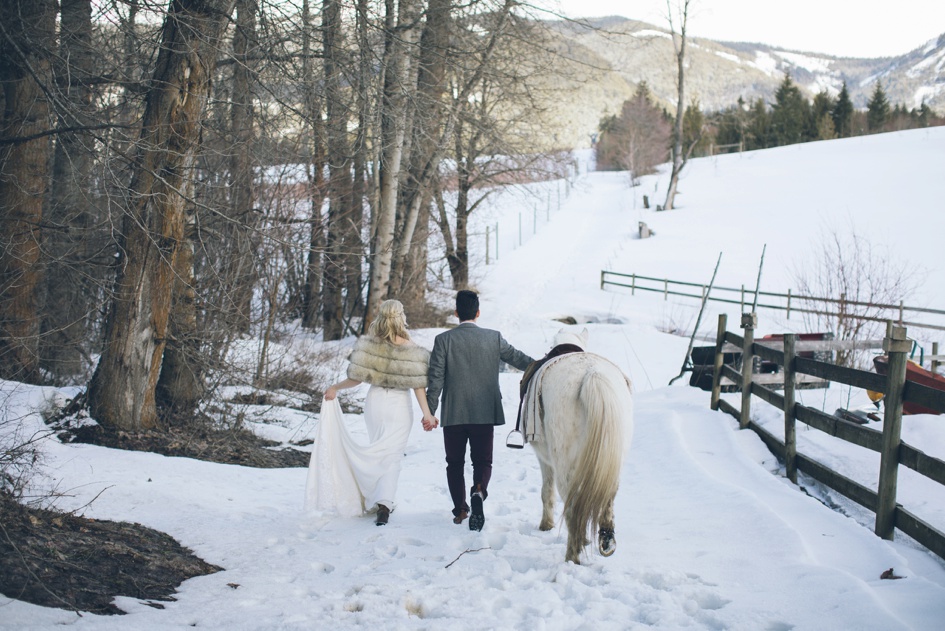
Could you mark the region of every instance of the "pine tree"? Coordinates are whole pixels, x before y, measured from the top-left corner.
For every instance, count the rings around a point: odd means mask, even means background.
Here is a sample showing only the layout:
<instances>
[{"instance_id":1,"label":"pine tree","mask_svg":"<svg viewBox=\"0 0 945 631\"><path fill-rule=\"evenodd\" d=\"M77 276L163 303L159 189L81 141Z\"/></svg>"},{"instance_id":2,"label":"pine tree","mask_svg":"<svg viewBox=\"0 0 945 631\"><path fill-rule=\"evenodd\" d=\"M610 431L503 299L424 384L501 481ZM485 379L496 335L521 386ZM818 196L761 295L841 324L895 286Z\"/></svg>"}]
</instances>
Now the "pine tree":
<instances>
[{"instance_id":1,"label":"pine tree","mask_svg":"<svg viewBox=\"0 0 945 631\"><path fill-rule=\"evenodd\" d=\"M715 142L719 145L737 145L743 142L744 136L742 127L743 123L742 119L745 114L743 107L744 102L740 96L738 105L725 109L713 117L713 121L716 129L715 136Z\"/></svg>"},{"instance_id":2,"label":"pine tree","mask_svg":"<svg viewBox=\"0 0 945 631\"><path fill-rule=\"evenodd\" d=\"M854 109L847 87L845 80L836 102L831 112L831 115L837 136L841 138L852 136L852 123Z\"/></svg>"},{"instance_id":3,"label":"pine tree","mask_svg":"<svg viewBox=\"0 0 945 631\"><path fill-rule=\"evenodd\" d=\"M775 103L772 107L771 120L772 131L776 145L784 145L798 143L810 139L808 135L809 125L808 125L810 106L801 93L799 88L793 83L789 74L785 74L784 79L775 94Z\"/></svg>"},{"instance_id":4,"label":"pine tree","mask_svg":"<svg viewBox=\"0 0 945 631\"><path fill-rule=\"evenodd\" d=\"M817 140L828 140L836 138L837 136L834 126L833 120L829 113L824 113L817 121Z\"/></svg>"},{"instance_id":5,"label":"pine tree","mask_svg":"<svg viewBox=\"0 0 945 631\"><path fill-rule=\"evenodd\" d=\"M867 125L870 132L877 132L881 131L889 119L890 115L890 106L880 81L877 81L874 91L868 104L867 119Z\"/></svg>"},{"instance_id":6,"label":"pine tree","mask_svg":"<svg viewBox=\"0 0 945 631\"><path fill-rule=\"evenodd\" d=\"M745 135L746 149L750 150L767 148L773 146L770 117L763 99L760 97L754 101L748 114L748 121Z\"/></svg>"},{"instance_id":7,"label":"pine tree","mask_svg":"<svg viewBox=\"0 0 945 631\"><path fill-rule=\"evenodd\" d=\"M698 101L695 100L686 108L683 119L683 136L684 142L683 147L686 152L696 156L702 156L707 155L709 146L712 142L706 132L706 120Z\"/></svg>"},{"instance_id":8,"label":"pine tree","mask_svg":"<svg viewBox=\"0 0 945 631\"><path fill-rule=\"evenodd\" d=\"M831 112L835 105L833 100L827 92L823 90L814 97L811 107L811 114L809 124L810 128L808 134L811 139L822 140L831 139L836 137L836 129L831 117ZM825 119L829 119L829 131L827 127Z\"/></svg>"},{"instance_id":9,"label":"pine tree","mask_svg":"<svg viewBox=\"0 0 945 631\"><path fill-rule=\"evenodd\" d=\"M930 123L930 119L933 117L933 113L930 107L924 102L923 102L919 108L917 118L919 127L923 128L928 127Z\"/></svg>"}]
</instances>

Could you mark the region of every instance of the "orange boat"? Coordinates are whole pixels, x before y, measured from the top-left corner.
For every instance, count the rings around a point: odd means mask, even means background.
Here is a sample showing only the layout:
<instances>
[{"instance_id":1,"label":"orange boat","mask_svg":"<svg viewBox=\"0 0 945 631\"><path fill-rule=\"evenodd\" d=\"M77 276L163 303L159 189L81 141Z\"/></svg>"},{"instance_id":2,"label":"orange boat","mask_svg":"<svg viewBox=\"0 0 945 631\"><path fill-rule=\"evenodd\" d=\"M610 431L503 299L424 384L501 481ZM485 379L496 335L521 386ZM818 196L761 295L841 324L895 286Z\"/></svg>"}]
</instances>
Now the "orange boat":
<instances>
[{"instance_id":1,"label":"orange boat","mask_svg":"<svg viewBox=\"0 0 945 631\"><path fill-rule=\"evenodd\" d=\"M914 382L935 389L945 391L945 376L939 375L923 368L912 361L907 361L906 366L906 380ZM938 415L942 413L913 403L903 402L903 414L931 414ZM888 358L884 356L875 356L873 361L877 374L886 375L888 371Z\"/></svg>"}]
</instances>

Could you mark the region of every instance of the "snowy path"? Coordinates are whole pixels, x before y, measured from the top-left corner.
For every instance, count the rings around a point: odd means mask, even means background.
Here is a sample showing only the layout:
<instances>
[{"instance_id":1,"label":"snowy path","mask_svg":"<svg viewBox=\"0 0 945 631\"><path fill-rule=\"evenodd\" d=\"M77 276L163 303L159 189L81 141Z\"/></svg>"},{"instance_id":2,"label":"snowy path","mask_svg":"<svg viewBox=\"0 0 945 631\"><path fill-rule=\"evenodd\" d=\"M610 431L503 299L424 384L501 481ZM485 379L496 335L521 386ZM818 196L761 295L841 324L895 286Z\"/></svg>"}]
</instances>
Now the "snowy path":
<instances>
[{"instance_id":1,"label":"snowy path","mask_svg":"<svg viewBox=\"0 0 945 631\"><path fill-rule=\"evenodd\" d=\"M387 527L379 530L369 518L308 520L297 510L304 471L262 471L84 446L57 446L50 450L57 469L75 485L75 506L107 488L86 514L141 522L165 530L226 571L185 582L177 601L157 610L128 598L118 602L131 616L110 618L75 614L17 604L5 608L15 626L31 621L37 628L67 621L78 628L158 628L186 626L239 629L377 625L406 629L442 628L460 623L466 628L611 629L655 628L736 629L921 629L923 620L941 610L945 588L910 572L909 560L850 519L833 512L769 472L776 462L749 432L738 432L731 421L706 409L704 392L666 387L637 396L635 440L626 461L617 511L618 554L606 560L591 551L582 567L563 563L565 532L538 532L540 474L533 454L503 448L504 432L497 432L496 473L482 534L450 523L439 436L415 432L411 438L403 476L403 499ZM902 581L879 581L879 574L889 566L910 577ZM514 376L506 374L504 386L514 386Z\"/></svg>"},{"instance_id":2,"label":"snowy path","mask_svg":"<svg viewBox=\"0 0 945 631\"><path fill-rule=\"evenodd\" d=\"M584 565L564 564L565 531L538 532L540 473L532 452L505 449L507 426L496 431L495 470L482 533L451 524L440 433L414 431L407 446L397 508L388 526L378 529L370 518L342 519L301 513L304 470L258 470L77 445L48 444L46 459L51 484L68 493L59 506L78 509L97 497L83 512L90 517L136 521L167 532L225 571L184 582L175 601L160 609L123 597L117 604L130 613L120 617L83 616L0 599L0 627L15 629L90 628L344 629L349 628L428 629L714 629L784 631L838 629L939 631L945 618L945 563L905 541L883 542L858 521L828 508L782 478L776 461L752 432L741 432L728 416L708 410L708 394L683 385L664 386L678 371L688 340L659 332L655 326L676 316L660 300L597 290L600 270L613 260L624 266L676 264L676 277L713 263L718 253L699 238L683 239L684 212L651 219L660 237L643 242L633 239L639 212L628 210L626 178L616 173L581 177L558 213L521 247L477 274L483 297L483 325L500 329L511 343L536 357L546 352L559 323L548 319L568 314L588 323L591 349L619 363L635 381L635 435L625 463L616 508L618 551L606 560L589 548ZM313 433L317 415L284 413L285 434ZM501 374L507 419L514 419L518 373ZM696 178L714 176L722 162L701 170L695 163L685 200L697 208ZM768 173L786 168L758 153L736 164L744 172L756 163ZM429 348L436 331L419 331L415 339ZM906 579L881 581L880 574L891 567ZM933 419L923 431L928 440L941 436ZM818 197L791 179L801 199ZM783 241L797 240L790 231L775 227ZM771 152L780 161L805 152ZM744 203L745 212L755 212L754 198ZM861 153L860 142L846 145Z\"/></svg>"}]
</instances>

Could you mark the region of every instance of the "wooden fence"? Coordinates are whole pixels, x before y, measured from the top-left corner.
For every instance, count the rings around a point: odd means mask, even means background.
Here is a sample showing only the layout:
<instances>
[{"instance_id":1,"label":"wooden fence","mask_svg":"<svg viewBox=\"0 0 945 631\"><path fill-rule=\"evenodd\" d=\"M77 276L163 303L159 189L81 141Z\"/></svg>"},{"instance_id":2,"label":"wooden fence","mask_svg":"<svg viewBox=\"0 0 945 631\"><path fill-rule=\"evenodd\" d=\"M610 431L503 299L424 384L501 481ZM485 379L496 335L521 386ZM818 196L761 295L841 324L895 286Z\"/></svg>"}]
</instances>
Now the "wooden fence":
<instances>
[{"instance_id":1,"label":"wooden fence","mask_svg":"<svg viewBox=\"0 0 945 631\"><path fill-rule=\"evenodd\" d=\"M940 484L945 486L945 462L901 441L902 402L914 403L945 413L945 392L906 379L906 363L913 344L906 336L906 329L889 322L882 346L888 358L888 374L884 376L798 356L798 343L795 334L785 334L783 342L756 343L753 338L758 318L755 313L742 314L742 337L727 331L727 317L723 313L719 317L710 408L725 412L737 419L741 428L755 431L770 450L785 463L787 477L796 484L797 472L801 471L876 514L875 533L886 539L893 539L895 527L945 560L945 534L896 503L898 469L903 465ZM884 393L884 419L882 432L810 408L795 402L795 384L798 375L808 375L856 387ZM796 421L845 441L881 453L878 487L876 492L796 451ZM752 394L784 412L784 442L750 419ZM777 364L783 368L783 394L754 381L752 369L754 356ZM721 380L724 376L741 385L741 407L737 409L721 397ZM742 350L742 369L741 374L723 363L725 344L733 344Z\"/></svg>"},{"instance_id":2,"label":"wooden fence","mask_svg":"<svg viewBox=\"0 0 945 631\"><path fill-rule=\"evenodd\" d=\"M945 325L905 320L906 314L925 314L938 317L945 316L945 310L906 306L901 302L897 304L883 304L848 300L844 298L826 298L795 294L790 290L785 293L758 291L743 286L739 288L712 286L707 301L740 305L740 313L746 313L746 306L785 311L787 319L794 313L814 314L833 318L841 317L871 321L885 322L892 318L900 326L945 331ZM709 291L708 286L703 284L601 270L600 289L610 286L630 289L632 296L638 291L662 293L666 300L670 295L703 300ZM863 314L865 310L879 315ZM700 290L696 294L693 289Z\"/></svg>"}]
</instances>

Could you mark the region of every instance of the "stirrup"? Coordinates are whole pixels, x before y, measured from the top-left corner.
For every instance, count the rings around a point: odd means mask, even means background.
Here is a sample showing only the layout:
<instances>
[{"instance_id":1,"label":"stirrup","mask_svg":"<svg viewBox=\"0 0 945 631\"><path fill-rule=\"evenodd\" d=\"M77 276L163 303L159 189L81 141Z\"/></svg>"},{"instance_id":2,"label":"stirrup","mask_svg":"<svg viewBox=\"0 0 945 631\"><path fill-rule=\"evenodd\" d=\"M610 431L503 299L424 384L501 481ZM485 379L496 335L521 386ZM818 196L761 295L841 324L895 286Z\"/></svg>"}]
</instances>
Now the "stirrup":
<instances>
[{"instance_id":1,"label":"stirrup","mask_svg":"<svg viewBox=\"0 0 945 631\"><path fill-rule=\"evenodd\" d=\"M509 448L518 449L522 449L525 443L525 439L524 435L521 431L517 430L513 430L508 436L506 442L506 446Z\"/></svg>"}]
</instances>

